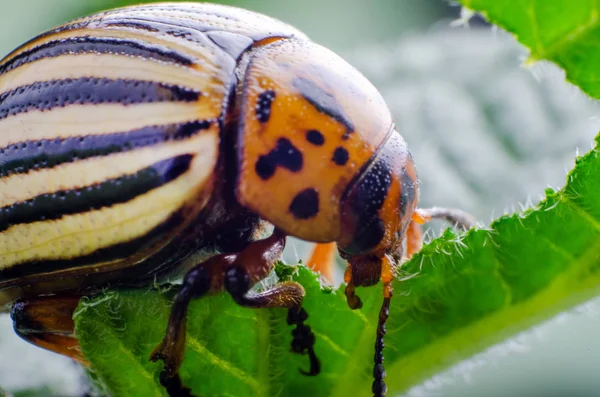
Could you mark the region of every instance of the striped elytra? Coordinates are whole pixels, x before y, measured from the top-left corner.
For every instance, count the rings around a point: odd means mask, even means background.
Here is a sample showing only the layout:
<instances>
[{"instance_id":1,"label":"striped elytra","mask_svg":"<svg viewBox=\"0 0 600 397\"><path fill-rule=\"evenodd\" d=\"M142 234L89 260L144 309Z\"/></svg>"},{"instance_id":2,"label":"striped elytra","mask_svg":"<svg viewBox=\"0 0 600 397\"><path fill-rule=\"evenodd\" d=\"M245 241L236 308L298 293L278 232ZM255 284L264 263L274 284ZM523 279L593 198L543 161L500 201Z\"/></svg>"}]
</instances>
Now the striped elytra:
<instances>
[{"instance_id":1,"label":"striped elytra","mask_svg":"<svg viewBox=\"0 0 600 397\"><path fill-rule=\"evenodd\" d=\"M215 184L220 139L230 93L235 84L236 65L242 53L264 40L302 35L283 23L242 10L206 5L166 5L127 8L104 13L67 24L39 36L9 54L0 64L0 289L69 275L118 270L152 258L157 250L163 248L191 223L208 201ZM122 246L137 240L128 252ZM171 222L174 215L181 221ZM135 254L135 263L129 259Z\"/></svg>"},{"instance_id":2,"label":"striped elytra","mask_svg":"<svg viewBox=\"0 0 600 397\"><path fill-rule=\"evenodd\" d=\"M314 338L301 306L304 289L291 283L255 300L246 294L251 286L267 276L289 235L317 243L335 242L349 265L346 275L348 302L353 309L361 306L353 287L372 285L382 278L387 306L391 295L391 281L419 195L413 160L379 92L356 70L331 51L309 40L302 32L272 18L236 8L198 3L164 3L116 9L76 20L42 34L13 51L0 62L0 305L23 298L30 304L49 294L78 294L109 285L147 284L151 279L190 270L181 291L200 289L182 302L209 292L228 291L240 305L255 307L287 307L290 311L289 321L296 326L294 352L310 355L312 376L321 368L313 350ZM183 391L175 379L183 354L169 333L152 358L176 363L160 379L173 396ZM384 328L378 330L374 394L384 395L382 356ZM14 319L28 318L23 301L12 309ZM24 339L37 343L26 327L20 328L17 320L15 328ZM42 346L63 353L75 342L64 342L69 332L62 332L64 347ZM170 321L181 321L182 308L177 308ZM275 226L271 236L260 240L270 225ZM28 323L43 324L45 319L36 318ZM180 329L172 323L167 330Z\"/></svg>"}]
</instances>

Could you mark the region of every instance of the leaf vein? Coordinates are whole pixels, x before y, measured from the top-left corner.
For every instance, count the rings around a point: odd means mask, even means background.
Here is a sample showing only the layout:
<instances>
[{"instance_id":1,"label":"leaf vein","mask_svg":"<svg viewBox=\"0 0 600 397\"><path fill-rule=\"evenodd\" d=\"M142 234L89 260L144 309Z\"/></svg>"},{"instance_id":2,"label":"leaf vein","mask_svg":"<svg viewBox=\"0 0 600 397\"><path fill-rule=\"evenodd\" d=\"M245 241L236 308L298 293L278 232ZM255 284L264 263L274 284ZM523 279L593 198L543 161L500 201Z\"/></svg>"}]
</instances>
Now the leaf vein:
<instances>
[{"instance_id":1,"label":"leaf vein","mask_svg":"<svg viewBox=\"0 0 600 397\"><path fill-rule=\"evenodd\" d=\"M575 201L570 197L566 194L563 193L562 196L565 200L566 204L583 218L591 224L596 230L600 231L600 222L585 208Z\"/></svg>"},{"instance_id":2,"label":"leaf vein","mask_svg":"<svg viewBox=\"0 0 600 397\"><path fill-rule=\"evenodd\" d=\"M256 394L262 394L261 391L262 388L260 382L252 376L229 362L217 356L209 350L197 339L188 335L187 338L188 346L207 359L211 364L220 368L249 386L254 390Z\"/></svg>"},{"instance_id":3,"label":"leaf vein","mask_svg":"<svg viewBox=\"0 0 600 397\"><path fill-rule=\"evenodd\" d=\"M325 342L335 351L341 355L345 357L350 357L351 354L345 350L325 334L323 334L314 330L313 331L313 332L319 341Z\"/></svg>"},{"instance_id":4,"label":"leaf vein","mask_svg":"<svg viewBox=\"0 0 600 397\"><path fill-rule=\"evenodd\" d=\"M597 4L595 1L591 10L589 19L582 25L578 26L569 32L562 35L561 38L556 41L544 50L540 48L539 54L539 58L546 58L548 59L563 47L574 42L598 26L599 18Z\"/></svg>"}]
</instances>

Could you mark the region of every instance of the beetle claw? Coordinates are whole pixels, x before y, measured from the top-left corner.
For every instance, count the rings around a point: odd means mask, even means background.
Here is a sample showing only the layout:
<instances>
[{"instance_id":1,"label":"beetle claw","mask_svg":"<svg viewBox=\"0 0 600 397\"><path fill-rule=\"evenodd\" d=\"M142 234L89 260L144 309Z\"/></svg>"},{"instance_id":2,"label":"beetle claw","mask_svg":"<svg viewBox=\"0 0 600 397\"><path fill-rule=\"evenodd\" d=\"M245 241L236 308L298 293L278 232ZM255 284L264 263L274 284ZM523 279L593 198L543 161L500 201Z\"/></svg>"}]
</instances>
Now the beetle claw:
<instances>
[{"instance_id":1,"label":"beetle claw","mask_svg":"<svg viewBox=\"0 0 600 397\"><path fill-rule=\"evenodd\" d=\"M177 342L175 343L170 343L164 340L152 353L150 357L150 361L154 362L161 361L164 363L164 367L163 372L166 376L171 377L175 376L177 374L180 364L180 360L176 352L180 349Z\"/></svg>"},{"instance_id":2,"label":"beetle claw","mask_svg":"<svg viewBox=\"0 0 600 397\"><path fill-rule=\"evenodd\" d=\"M195 397L192 393L190 388L183 386L181 379L177 373L173 376L170 376L167 372L167 370L163 370L160 375L160 384L165 388L167 392L170 397Z\"/></svg>"},{"instance_id":3,"label":"beetle claw","mask_svg":"<svg viewBox=\"0 0 600 397\"><path fill-rule=\"evenodd\" d=\"M320 374L320 362L314 351L314 346L316 338L310 327L304 324L304 322L309 316L303 308L290 308L288 314L287 322L291 325L295 324L296 328L292 332L293 339L292 341L291 348L292 352L299 354L304 354L308 353L310 361L310 370L306 371L299 369L300 373L306 376L314 376Z\"/></svg>"},{"instance_id":4,"label":"beetle claw","mask_svg":"<svg viewBox=\"0 0 600 397\"><path fill-rule=\"evenodd\" d=\"M306 376L315 376L319 374L320 372L320 362L315 353L313 348L311 346L309 349L308 347L308 352L310 360L310 369L309 371L305 371L301 369L298 369L300 373Z\"/></svg>"},{"instance_id":5,"label":"beetle claw","mask_svg":"<svg viewBox=\"0 0 600 397\"><path fill-rule=\"evenodd\" d=\"M160 384L164 387L170 397L196 397L191 393L191 389L184 386L179 375L177 359L171 354L164 352L166 344L164 340L153 352L150 357L151 362L163 361L164 365L163 369L160 374L159 379Z\"/></svg>"}]
</instances>

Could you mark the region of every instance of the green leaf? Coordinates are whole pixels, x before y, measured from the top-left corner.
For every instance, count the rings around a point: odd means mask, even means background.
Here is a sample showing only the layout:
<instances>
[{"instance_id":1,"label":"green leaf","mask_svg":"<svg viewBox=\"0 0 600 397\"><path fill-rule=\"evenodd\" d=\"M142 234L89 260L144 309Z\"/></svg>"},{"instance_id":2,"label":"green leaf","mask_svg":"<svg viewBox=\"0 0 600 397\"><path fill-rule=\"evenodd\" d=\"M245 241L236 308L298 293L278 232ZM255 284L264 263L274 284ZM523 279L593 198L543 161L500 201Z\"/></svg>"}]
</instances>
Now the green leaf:
<instances>
[{"instance_id":1,"label":"green leaf","mask_svg":"<svg viewBox=\"0 0 600 397\"><path fill-rule=\"evenodd\" d=\"M396 282L386 342L386 362L390 394L404 391L444 368L549 317L597 294L599 285L600 229L600 158L596 149L578 161L565 189L556 193L548 190L547 198L534 209L497 220L487 229L472 230L462 237L449 230L426 247L401 269L404 281ZM240 308L225 294L198 300L191 307L186 356L182 371L184 382L200 395L285 395L340 396L369 394L375 327L381 298L379 287L360 289L365 306L359 311L351 311L345 307L342 291L322 290L314 274L300 266L294 278L305 286L307 293L305 307L310 316L308 322L317 335L316 349L324 366L320 377L310 378L301 376L296 369L307 366L307 360L289 353L290 334L283 310L253 310ZM152 291L125 290L111 291L83 301L75 320L82 347L97 373L116 397L136 392L146 395L163 395L156 379L161 365L148 362L149 353L161 339L166 326L169 308L168 294Z\"/></svg>"},{"instance_id":2,"label":"green leaf","mask_svg":"<svg viewBox=\"0 0 600 397\"><path fill-rule=\"evenodd\" d=\"M568 79L593 97L600 98L600 47L598 43L600 39L600 8L598 0L458 0L467 8L481 12L491 22L515 34L518 40L531 50L531 62L543 59L551 60L565 69Z\"/></svg>"},{"instance_id":3,"label":"green leaf","mask_svg":"<svg viewBox=\"0 0 600 397\"><path fill-rule=\"evenodd\" d=\"M578 160L575 169L569 174L566 187L558 192L547 190L545 199L533 209L498 219L487 228L469 231L465 236L447 231L404 265L395 287L386 340L386 364L389 394L394 395L422 382L430 376L465 358L600 293L600 152L597 148ZM292 277L303 284L307 292L305 307L310 316L308 322L317 337L316 351L322 362L322 373L317 377L302 377L297 370L308 366L308 358L294 356L288 351L291 338L284 310L254 310L239 308L225 293L193 302L190 312L186 356L182 369L183 380L197 395L314 396L370 395L374 336L381 295L380 286L358 290L365 306L359 311L351 311L345 306L342 290L322 290L316 276L302 266ZM147 361L150 353L163 337L174 290L163 292L151 290L112 290L82 301L75 320L83 351L90 361L96 377L116 396L137 395L165 395L157 380L161 365ZM532 59L549 59L566 68L569 78L589 93L597 96L597 50L591 46L596 30L596 2L544 1L462 0L467 7L483 11L495 22L515 33L522 42L532 48ZM290 272L280 269L278 275L285 276Z\"/></svg>"}]
</instances>

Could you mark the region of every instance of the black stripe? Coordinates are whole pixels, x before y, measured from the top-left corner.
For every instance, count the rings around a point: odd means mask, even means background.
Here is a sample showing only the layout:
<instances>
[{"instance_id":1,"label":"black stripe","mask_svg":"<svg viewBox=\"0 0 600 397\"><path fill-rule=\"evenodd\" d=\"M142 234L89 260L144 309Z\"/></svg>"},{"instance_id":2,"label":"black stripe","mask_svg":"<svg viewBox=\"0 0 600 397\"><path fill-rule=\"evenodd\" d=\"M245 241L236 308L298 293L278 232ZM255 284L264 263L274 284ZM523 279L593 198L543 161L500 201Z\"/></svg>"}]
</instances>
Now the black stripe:
<instances>
[{"instance_id":1,"label":"black stripe","mask_svg":"<svg viewBox=\"0 0 600 397\"><path fill-rule=\"evenodd\" d=\"M191 65L195 62L192 57L179 53L164 46L152 45L139 40L127 39L92 37L84 36L52 41L43 44L30 50L24 52L11 59L0 67L0 75L20 66L46 58L50 58L68 54L94 53L105 54L118 54L152 59L160 61L171 62L187 66Z\"/></svg>"},{"instance_id":2,"label":"black stripe","mask_svg":"<svg viewBox=\"0 0 600 397\"><path fill-rule=\"evenodd\" d=\"M69 31L79 30L84 29L100 21L97 15L96 17L90 17L79 20L72 21L66 24L50 30L39 35L35 38L26 43L27 44L38 39L45 38L57 34Z\"/></svg>"},{"instance_id":3,"label":"black stripe","mask_svg":"<svg viewBox=\"0 0 600 397\"><path fill-rule=\"evenodd\" d=\"M125 27L163 33L185 38L191 33L176 28L188 28L200 32L216 32L237 34L226 27L226 23L232 23L233 27L237 26L249 28L244 35L256 42L268 37L277 37L284 38L293 36L294 32L284 26L271 26L267 28L259 28L246 24L240 24L240 19L227 8L207 10L193 7L161 6L149 6L131 8L126 12L117 12L105 15L101 23L102 26ZM204 22L211 15L226 20L226 22L218 23ZM182 12L190 14L188 18L171 14L173 12ZM250 12L248 16L250 20L253 16ZM268 25L268 19L263 22ZM245 19L243 14L241 21Z\"/></svg>"},{"instance_id":4,"label":"black stripe","mask_svg":"<svg viewBox=\"0 0 600 397\"><path fill-rule=\"evenodd\" d=\"M121 27L132 28L166 35L179 38L191 42L206 45L212 42L202 33L211 30L219 30L214 27L197 21L186 19L181 19L174 17L145 16L132 14L132 16L120 16L112 21L108 19L102 22L105 26L112 27Z\"/></svg>"},{"instance_id":5,"label":"black stripe","mask_svg":"<svg viewBox=\"0 0 600 397\"><path fill-rule=\"evenodd\" d=\"M186 12L200 16L207 15L213 15L230 20L236 21L239 19L228 13L224 8L225 13L220 13L216 11L207 12L199 8L170 5L168 7L155 5L147 5L145 6L131 7L127 9L121 8L95 14L81 20L75 21L53 29L49 30L34 37L23 44L19 48L63 32L81 30L88 28L95 28L105 26L119 26L118 21L128 16L133 16L140 15L141 12L162 12L167 13L173 11L177 11ZM127 26L126 22L120 26Z\"/></svg>"},{"instance_id":6,"label":"black stripe","mask_svg":"<svg viewBox=\"0 0 600 397\"><path fill-rule=\"evenodd\" d=\"M200 19L196 20L174 16L169 16L167 12L159 16L160 15L145 15L140 13L123 16L119 16L114 22L107 18L103 22L108 26L114 26L114 24L129 23L131 22L144 25L149 29L156 31L167 32L164 30L168 27L171 29L178 27L192 29L200 32L204 32L212 30L220 30L213 25L202 23Z\"/></svg>"},{"instance_id":7,"label":"black stripe","mask_svg":"<svg viewBox=\"0 0 600 397\"><path fill-rule=\"evenodd\" d=\"M17 173L26 173L31 170L50 168L62 164L92 157L108 155L113 153L130 151L142 147L150 146L169 141L176 141L189 138L206 129L213 123L210 119L185 123L143 127L135 130L103 135L77 136L72 137L19 142L0 149L0 178Z\"/></svg>"},{"instance_id":8,"label":"black stripe","mask_svg":"<svg viewBox=\"0 0 600 397\"><path fill-rule=\"evenodd\" d=\"M142 22L134 21L124 21L118 20L118 21L106 23L106 26L113 27L120 27L131 28L139 30L143 30L154 33L160 32L160 29L153 27L151 24Z\"/></svg>"},{"instance_id":9,"label":"black stripe","mask_svg":"<svg viewBox=\"0 0 600 397\"><path fill-rule=\"evenodd\" d=\"M197 101L201 94L197 91L185 87L170 85L158 82L119 79L115 80L102 78L83 77L85 78L45 81L19 87L0 95L0 119L32 110L48 110L74 104L91 104L116 103L127 105L142 103L167 102L190 102Z\"/></svg>"},{"instance_id":10,"label":"black stripe","mask_svg":"<svg viewBox=\"0 0 600 397\"><path fill-rule=\"evenodd\" d=\"M286 37L290 36L284 32L280 33L269 30L259 30L254 34L245 35L224 31L222 27L202 22L202 20L198 20L183 18L176 16L170 16L166 13L160 16L156 15L147 16L142 14L120 15L114 18L104 20L103 24L108 27L120 27L129 28L151 32L174 37L204 46L215 45L222 49L234 59L237 59L246 49L252 45L255 40L260 40L266 37Z\"/></svg>"},{"instance_id":11,"label":"black stripe","mask_svg":"<svg viewBox=\"0 0 600 397\"><path fill-rule=\"evenodd\" d=\"M46 274L56 271L67 269L73 269L81 267L90 266L98 263L109 262L127 258L146 249L148 246L159 239L163 239L172 231L185 221L182 212L178 211L167 220L144 235L135 239L97 250L90 254L74 258L53 260L38 260L25 262L21 264L15 265L0 271L0 288L8 286L12 284L18 284L18 282L10 282L10 280L22 280L24 277L33 275ZM50 280L52 275L44 276L44 280ZM156 263L156 267L159 267L160 263ZM8 285L1 285L6 281Z\"/></svg>"},{"instance_id":12,"label":"black stripe","mask_svg":"<svg viewBox=\"0 0 600 397\"><path fill-rule=\"evenodd\" d=\"M345 113L343 107L335 98L332 94L324 90L312 81L303 77L295 77L292 82L292 84L308 102L316 108L319 112L327 115L337 121L345 127L346 131L343 137L347 138L350 133L354 132L354 126L350 119Z\"/></svg>"},{"instance_id":13,"label":"black stripe","mask_svg":"<svg viewBox=\"0 0 600 397\"><path fill-rule=\"evenodd\" d=\"M100 19L96 18L93 19L89 18L78 21L75 21L44 32L32 38L18 47L15 51L20 50L18 49L32 44L38 41L63 32L83 29L87 27L91 24L98 21ZM7 56L10 57L10 54Z\"/></svg>"},{"instance_id":14,"label":"black stripe","mask_svg":"<svg viewBox=\"0 0 600 397\"><path fill-rule=\"evenodd\" d=\"M193 155L185 154L158 162L132 175L127 175L112 179L96 184L81 188L40 195L31 199L8 206L0 208L0 232L14 225L31 223L39 221L59 219L66 215L87 212L129 201L140 195L157 188L177 178L189 169Z\"/></svg>"},{"instance_id":15,"label":"black stripe","mask_svg":"<svg viewBox=\"0 0 600 397\"><path fill-rule=\"evenodd\" d=\"M199 21L190 20L165 17L149 17L145 18L136 16L134 17L118 18L113 21L105 21L105 26L112 27L127 28L146 31L151 33L169 36L186 41L205 48L217 47L224 51L212 53L217 57L216 63L221 69L232 72L235 67L235 60L249 47L254 43L253 38L241 35L229 34L219 31L217 27L203 24Z\"/></svg>"}]
</instances>

